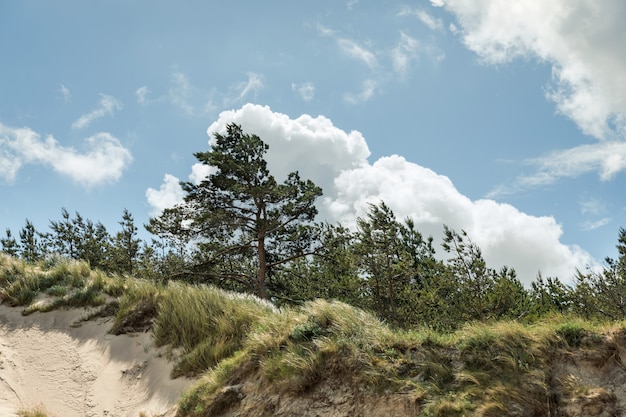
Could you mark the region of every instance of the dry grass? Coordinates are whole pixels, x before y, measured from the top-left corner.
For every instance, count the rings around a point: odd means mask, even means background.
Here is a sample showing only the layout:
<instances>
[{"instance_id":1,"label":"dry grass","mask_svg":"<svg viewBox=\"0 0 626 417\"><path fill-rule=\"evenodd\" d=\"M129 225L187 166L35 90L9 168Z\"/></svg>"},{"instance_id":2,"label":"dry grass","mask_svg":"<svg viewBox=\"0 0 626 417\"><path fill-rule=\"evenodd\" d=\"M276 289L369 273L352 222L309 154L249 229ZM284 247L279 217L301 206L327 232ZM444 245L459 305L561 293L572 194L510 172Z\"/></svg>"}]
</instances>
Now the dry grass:
<instances>
[{"instance_id":1,"label":"dry grass","mask_svg":"<svg viewBox=\"0 0 626 417\"><path fill-rule=\"evenodd\" d=\"M24 408L20 409L16 412L18 417L56 417L56 415L52 414L47 411L43 405L39 405L31 408Z\"/></svg>"},{"instance_id":2,"label":"dry grass","mask_svg":"<svg viewBox=\"0 0 626 417\"><path fill-rule=\"evenodd\" d=\"M340 302L316 300L297 308L279 309L255 297L226 292L209 286L195 286L176 283L165 285L131 278L113 277L89 269L85 264L59 260L49 265L29 265L5 256L0 256L0 297L9 304L26 306L26 311L64 306L98 305L104 297L114 298L116 318L112 331L116 333L151 330L157 346L168 346L175 361L174 375L202 375L195 386L181 399L179 417L196 417L210 415L224 397L224 387L239 385L252 378L267 392L289 396L298 396L329 380L340 380L374 395L406 394L417 402L423 416L501 416L516 410L525 410L526 415L549 415L554 406L551 366L555 358L575 354L599 366L608 362L615 354L615 346L606 335L626 339L626 328L621 322L610 327L567 316L553 316L530 325L512 322L468 324L454 333L441 334L427 328L406 332L393 330L370 314ZM564 382L563 387L569 397L585 399L593 389L575 381ZM45 307L34 307L42 292L59 303Z\"/></svg>"}]
</instances>

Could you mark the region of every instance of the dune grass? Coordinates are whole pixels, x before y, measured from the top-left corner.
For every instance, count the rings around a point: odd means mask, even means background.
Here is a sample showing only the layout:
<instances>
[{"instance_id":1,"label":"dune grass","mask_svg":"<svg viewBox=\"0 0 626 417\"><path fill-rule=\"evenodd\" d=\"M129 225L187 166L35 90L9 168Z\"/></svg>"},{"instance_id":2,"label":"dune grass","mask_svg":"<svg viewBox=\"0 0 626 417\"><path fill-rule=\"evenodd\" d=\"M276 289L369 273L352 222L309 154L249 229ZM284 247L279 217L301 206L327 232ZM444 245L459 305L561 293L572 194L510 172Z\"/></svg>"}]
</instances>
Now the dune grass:
<instances>
[{"instance_id":1,"label":"dune grass","mask_svg":"<svg viewBox=\"0 0 626 417\"><path fill-rule=\"evenodd\" d=\"M373 396L400 394L417 405L421 416L502 416L513 410L524 410L525 415L550 415L555 402L551 370L554 361L573 352L600 366L614 357L616 348L606 335L613 333L626 334L625 323L615 323L609 326L572 317L555 315L532 324L522 324L515 322L469 323L454 333L442 334L427 328L404 331L394 330L369 313L336 301L314 300L296 308L278 308L255 297L227 292L208 286L177 283L164 284L124 277L109 276L89 269L86 264L60 260L49 265L30 265L0 255L0 296L4 302L25 307L25 311L36 311L36 301L43 293L59 301L53 308L100 305L107 296L115 318L111 333L152 330L156 346L166 346L174 363L173 376L198 376L197 384L181 398L178 417L198 417L216 414L225 388L240 385L251 377L267 392L296 396L311 391L321 382L335 380ZM578 396L599 390L574 379L562 381L564 395Z\"/></svg>"},{"instance_id":2,"label":"dune grass","mask_svg":"<svg viewBox=\"0 0 626 417\"><path fill-rule=\"evenodd\" d=\"M17 411L17 416L20 417L57 417L49 412L41 405L30 408L22 408Z\"/></svg>"},{"instance_id":3,"label":"dune grass","mask_svg":"<svg viewBox=\"0 0 626 417\"><path fill-rule=\"evenodd\" d=\"M75 261L59 257L53 257L33 265L4 255L0 255L0 299L9 305L15 307L20 306L24 307L23 314L30 314L36 311L44 312L64 307L92 307L104 305L109 297L117 297L124 292L126 280L122 277L109 275L101 271L91 270L87 262Z\"/></svg>"}]
</instances>

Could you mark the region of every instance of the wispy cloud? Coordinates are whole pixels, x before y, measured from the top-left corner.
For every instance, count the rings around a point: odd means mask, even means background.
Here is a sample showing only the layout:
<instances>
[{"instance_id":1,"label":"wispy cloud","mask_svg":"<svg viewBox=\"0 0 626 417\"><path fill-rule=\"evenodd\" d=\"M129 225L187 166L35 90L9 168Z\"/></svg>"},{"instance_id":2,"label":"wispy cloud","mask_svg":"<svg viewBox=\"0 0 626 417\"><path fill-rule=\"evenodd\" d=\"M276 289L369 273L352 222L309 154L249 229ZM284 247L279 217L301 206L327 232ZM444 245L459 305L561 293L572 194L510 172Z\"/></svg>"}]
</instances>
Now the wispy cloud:
<instances>
[{"instance_id":1,"label":"wispy cloud","mask_svg":"<svg viewBox=\"0 0 626 417\"><path fill-rule=\"evenodd\" d=\"M351 10L352 10L353 6L359 2L359 0L348 0L346 4L348 9Z\"/></svg>"},{"instance_id":2,"label":"wispy cloud","mask_svg":"<svg viewBox=\"0 0 626 417\"><path fill-rule=\"evenodd\" d=\"M191 84L186 74L180 72L176 72L171 76L172 82L168 92L169 96L168 96L171 103L180 108L189 115L193 115L195 111L194 106L190 104L190 100L194 93L194 88Z\"/></svg>"},{"instance_id":3,"label":"wispy cloud","mask_svg":"<svg viewBox=\"0 0 626 417\"><path fill-rule=\"evenodd\" d=\"M149 103L148 96L151 92L151 90L146 86L142 86L135 91L135 93L137 97L137 102L141 105L145 105Z\"/></svg>"},{"instance_id":4,"label":"wispy cloud","mask_svg":"<svg viewBox=\"0 0 626 417\"><path fill-rule=\"evenodd\" d=\"M366 79L362 84L361 91L355 94L353 93L346 93L343 98L348 102L352 104L360 104L365 102L369 100L375 94L378 84L376 80L370 79Z\"/></svg>"},{"instance_id":5,"label":"wispy cloud","mask_svg":"<svg viewBox=\"0 0 626 417\"><path fill-rule=\"evenodd\" d=\"M600 142L552 152L544 156L524 161L528 165L536 167L535 173L521 175L511 185L499 185L488 194L489 198L516 193L524 190L551 185L565 178L575 178L588 173L597 172L601 181L611 180L615 175L626 168L626 142L616 141L614 142Z\"/></svg>"},{"instance_id":6,"label":"wispy cloud","mask_svg":"<svg viewBox=\"0 0 626 417\"><path fill-rule=\"evenodd\" d=\"M426 42L421 41L404 31L400 31L400 36L397 42L391 45L372 45L368 42L356 40L334 29L318 24L317 29L320 36L331 38L338 47L339 52L344 56L355 60L365 65L369 71L363 78L361 91L357 93L351 91L344 94L344 101L353 104L362 103L371 99L374 95L383 91L383 86L388 84L406 80L406 76L410 74L412 65L419 60L421 56L427 57L430 61L437 63L444 59L445 55L431 40Z\"/></svg>"},{"instance_id":7,"label":"wispy cloud","mask_svg":"<svg viewBox=\"0 0 626 417\"><path fill-rule=\"evenodd\" d=\"M195 105L196 97L199 93L198 89L191 83L188 77L185 73L178 71L174 71L171 75L168 89L166 94L163 94L154 98L150 98L152 91L148 86L139 87L135 92L138 103L143 106L158 103L168 103L180 109L189 116L193 116L199 113L198 106Z\"/></svg>"},{"instance_id":8,"label":"wispy cloud","mask_svg":"<svg viewBox=\"0 0 626 417\"><path fill-rule=\"evenodd\" d=\"M444 31L444 25L441 19L436 18L424 10L417 8L413 8L406 6L397 14L400 16L413 16L415 17L430 29L436 31Z\"/></svg>"},{"instance_id":9,"label":"wispy cloud","mask_svg":"<svg viewBox=\"0 0 626 417\"><path fill-rule=\"evenodd\" d=\"M315 85L311 82L307 82L300 84L292 83L292 91L296 92L304 101L310 101L313 99L315 92Z\"/></svg>"},{"instance_id":10,"label":"wispy cloud","mask_svg":"<svg viewBox=\"0 0 626 417\"><path fill-rule=\"evenodd\" d=\"M66 103L70 101L71 95L70 91L65 85L61 84L60 83L60 87L59 91L60 91L64 101Z\"/></svg>"},{"instance_id":11,"label":"wispy cloud","mask_svg":"<svg viewBox=\"0 0 626 417\"><path fill-rule=\"evenodd\" d=\"M117 110L119 110L123 107L122 102L109 95L101 94L101 98L99 102L99 107L88 113L82 116L71 124L73 129L81 129L86 127L94 121L107 115L111 115Z\"/></svg>"},{"instance_id":12,"label":"wispy cloud","mask_svg":"<svg viewBox=\"0 0 626 417\"><path fill-rule=\"evenodd\" d=\"M579 203L582 214L599 215L606 212L606 208L605 204L601 201L597 199L593 198L588 198L583 200Z\"/></svg>"},{"instance_id":13,"label":"wispy cloud","mask_svg":"<svg viewBox=\"0 0 626 417\"><path fill-rule=\"evenodd\" d=\"M346 38L337 38L337 43L340 48L345 54L362 62L366 64L369 68L373 69L377 67L378 62L375 54L366 48L360 45L356 42L350 39Z\"/></svg>"},{"instance_id":14,"label":"wispy cloud","mask_svg":"<svg viewBox=\"0 0 626 417\"><path fill-rule=\"evenodd\" d=\"M601 180L609 180L615 175L626 167L626 142L600 142L595 144L584 145L565 150L552 152L546 156L530 160L529 163L539 166L538 173L521 178L521 182L530 186L550 184L562 178L575 177L591 172L597 171Z\"/></svg>"},{"instance_id":15,"label":"wispy cloud","mask_svg":"<svg viewBox=\"0 0 626 417\"><path fill-rule=\"evenodd\" d=\"M392 60L394 71L400 75L405 75L410 67L411 61L417 58L419 43L416 39L411 37L403 32L401 32L401 38L398 44L391 52Z\"/></svg>"},{"instance_id":16,"label":"wispy cloud","mask_svg":"<svg viewBox=\"0 0 626 417\"><path fill-rule=\"evenodd\" d=\"M456 15L458 24L462 26L461 34L465 45L480 56L486 63L500 64L510 62L518 58L526 59L535 58L552 66L552 76L547 97L554 102L559 112L574 121L583 132L596 138L607 140L623 137L626 133L626 101L623 93L626 89L626 49L623 45L626 29L623 20L626 10L626 3L618 1L570 0L527 0L522 3L498 0L485 0L470 2L463 0L430 0L433 5L442 7Z\"/></svg>"},{"instance_id":17,"label":"wispy cloud","mask_svg":"<svg viewBox=\"0 0 626 417\"><path fill-rule=\"evenodd\" d=\"M256 93L263 88L262 76L253 72L248 72L247 74L248 80L238 84L235 88L236 91L239 91L238 98L237 96L236 101L242 100L250 94L256 96Z\"/></svg>"},{"instance_id":18,"label":"wispy cloud","mask_svg":"<svg viewBox=\"0 0 626 417\"><path fill-rule=\"evenodd\" d=\"M602 227L610 223L611 218L603 218L598 220L592 221L587 221L583 222L580 226L581 231L592 231Z\"/></svg>"},{"instance_id":19,"label":"wispy cloud","mask_svg":"<svg viewBox=\"0 0 626 417\"><path fill-rule=\"evenodd\" d=\"M148 86L141 86L135 90L136 102L143 106L158 104L169 104L183 111L187 116L200 117L215 111L219 105L232 105L250 97L254 97L264 87L262 75L248 71L246 80L233 84L226 91L204 90L194 85L186 73L179 71L175 71L171 74L168 91L152 98L152 89Z\"/></svg>"},{"instance_id":20,"label":"wispy cloud","mask_svg":"<svg viewBox=\"0 0 626 417\"><path fill-rule=\"evenodd\" d=\"M63 146L51 135L43 139L40 135L28 128L13 128L0 124L0 157L1 163L0 175L10 182L14 179L20 167L27 163L48 166L57 172L86 187L90 187L106 183L113 183L120 179L123 171L129 166L133 159L130 151L121 145L118 139L107 133L99 133L85 139L86 151L81 153L73 148Z\"/></svg>"}]
</instances>

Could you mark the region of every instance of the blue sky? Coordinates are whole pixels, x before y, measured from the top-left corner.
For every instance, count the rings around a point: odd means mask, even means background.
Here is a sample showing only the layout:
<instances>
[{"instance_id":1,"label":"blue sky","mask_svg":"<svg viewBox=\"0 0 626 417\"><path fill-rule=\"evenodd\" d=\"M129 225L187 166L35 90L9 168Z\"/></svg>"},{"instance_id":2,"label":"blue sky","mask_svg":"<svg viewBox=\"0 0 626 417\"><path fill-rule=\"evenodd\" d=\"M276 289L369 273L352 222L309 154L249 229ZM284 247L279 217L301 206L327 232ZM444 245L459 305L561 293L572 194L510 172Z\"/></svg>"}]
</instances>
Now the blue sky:
<instances>
[{"instance_id":1,"label":"blue sky","mask_svg":"<svg viewBox=\"0 0 626 417\"><path fill-rule=\"evenodd\" d=\"M575 269L599 263L606 256L617 256L614 248L626 205L623 172L626 166L626 52L622 44L625 34L626 4L618 0L525 0L513 3L501 0L343 1L292 2L26 1L0 3L0 231L10 227L16 236L28 217L41 232L60 215L62 207L105 225L113 234L126 207L140 224L181 198L177 180L196 180L208 171L197 165L192 153L208 149L209 134L234 121L270 144L269 165L278 178L295 169L325 188L319 206L322 219L349 225L364 214L368 202L386 201L400 218L413 216L422 232L440 242L444 224L467 231L493 267L512 265L526 284L540 272L569 281Z\"/></svg>"}]
</instances>

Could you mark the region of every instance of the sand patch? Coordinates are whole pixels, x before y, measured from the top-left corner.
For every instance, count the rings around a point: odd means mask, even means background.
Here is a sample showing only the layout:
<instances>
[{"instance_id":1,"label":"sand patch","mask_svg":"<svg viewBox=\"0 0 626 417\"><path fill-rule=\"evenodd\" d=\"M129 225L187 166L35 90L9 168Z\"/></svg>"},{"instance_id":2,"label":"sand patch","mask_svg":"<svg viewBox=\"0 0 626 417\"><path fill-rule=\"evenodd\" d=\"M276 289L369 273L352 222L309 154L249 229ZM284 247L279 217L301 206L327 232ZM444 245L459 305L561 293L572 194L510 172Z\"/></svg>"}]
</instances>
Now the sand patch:
<instances>
[{"instance_id":1,"label":"sand patch","mask_svg":"<svg viewBox=\"0 0 626 417\"><path fill-rule=\"evenodd\" d=\"M75 324L87 311L83 309L64 310L21 316L22 308L13 308L2 305L0 309L0 416L15 416L18 408L30 408L42 404L48 412L59 417L137 417L141 411L149 415L174 415L176 404L182 393L189 388L193 381L183 378L172 380L169 376L172 367L154 346L150 333L138 333L115 336L107 333L113 323L111 318L82 322L77 328Z\"/></svg>"}]
</instances>

